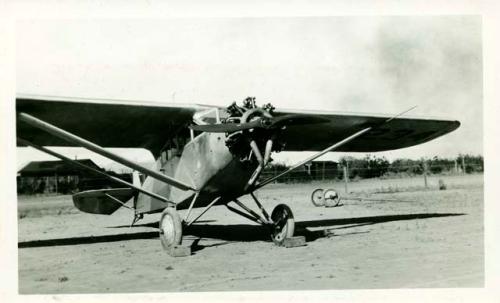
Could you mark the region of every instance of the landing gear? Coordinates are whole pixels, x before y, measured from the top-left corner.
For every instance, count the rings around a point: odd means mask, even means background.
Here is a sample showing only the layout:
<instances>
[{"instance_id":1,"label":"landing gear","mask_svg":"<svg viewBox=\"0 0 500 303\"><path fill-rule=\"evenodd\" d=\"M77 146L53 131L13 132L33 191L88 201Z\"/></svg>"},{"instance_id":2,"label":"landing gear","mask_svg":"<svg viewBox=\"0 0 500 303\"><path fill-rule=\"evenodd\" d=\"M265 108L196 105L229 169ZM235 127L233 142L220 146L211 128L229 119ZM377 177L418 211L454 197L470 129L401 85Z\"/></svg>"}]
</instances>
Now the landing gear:
<instances>
[{"instance_id":1,"label":"landing gear","mask_svg":"<svg viewBox=\"0 0 500 303\"><path fill-rule=\"evenodd\" d=\"M240 208L236 208L226 203L226 207L231 211L250 220L269 228L271 238L276 245L290 247L298 246L289 241L294 238L295 223L292 211L286 204L280 204L276 206L270 216L266 212L262 205L257 199L253 193L250 193L251 197L253 198L262 213L259 214L248 207L238 200L236 199L232 201Z\"/></svg>"},{"instance_id":2,"label":"landing gear","mask_svg":"<svg viewBox=\"0 0 500 303\"><path fill-rule=\"evenodd\" d=\"M295 224L293 214L290 208L284 204L280 204L275 207L270 216L255 195L251 192L249 194L253 199L260 211L255 211L237 199L222 202L229 210L252 221L268 228L271 238L276 245L287 247L305 246L305 236L294 237ZM163 247L171 252L179 247L181 240L183 227L188 227L195 222L214 205L224 197L217 197L209 204L205 208L195 219L188 220L190 210L196 201L197 196L195 196L189 208L183 225L177 212L172 208L168 208L163 211L160 221L160 236ZM232 201L235 205L229 205Z\"/></svg>"},{"instance_id":3,"label":"landing gear","mask_svg":"<svg viewBox=\"0 0 500 303\"><path fill-rule=\"evenodd\" d=\"M162 213L159 223L159 229L161 244L165 250L170 250L176 246L181 245L182 235L182 225L180 217L178 213L174 208L170 207L166 207Z\"/></svg>"},{"instance_id":4,"label":"landing gear","mask_svg":"<svg viewBox=\"0 0 500 303\"><path fill-rule=\"evenodd\" d=\"M278 204L274 209L271 215L272 222L272 226L271 237L274 243L279 246L282 246L286 238L292 238L294 234L295 224L293 214L291 210L287 205L283 204Z\"/></svg>"}]
</instances>

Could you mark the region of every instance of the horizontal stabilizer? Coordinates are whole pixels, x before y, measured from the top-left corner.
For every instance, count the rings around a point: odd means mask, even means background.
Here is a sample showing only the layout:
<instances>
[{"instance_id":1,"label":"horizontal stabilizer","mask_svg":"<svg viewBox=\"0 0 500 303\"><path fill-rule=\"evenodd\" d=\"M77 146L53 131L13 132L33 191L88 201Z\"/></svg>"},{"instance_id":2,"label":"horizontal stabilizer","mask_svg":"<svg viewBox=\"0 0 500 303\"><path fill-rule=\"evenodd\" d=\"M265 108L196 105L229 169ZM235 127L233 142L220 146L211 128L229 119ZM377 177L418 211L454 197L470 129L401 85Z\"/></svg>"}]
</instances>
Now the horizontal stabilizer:
<instances>
[{"instance_id":1,"label":"horizontal stabilizer","mask_svg":"<svg viewBox=\"0 0 500 303\"><path fill-rule=\"evenodd\" d=\"M133 198L137 191L130 188L120 188L116 189L111 189L91 190L77 193L72 196L75 207L84 212L88 213L109 215L113 213L130 199Z\"/></svg>"}]
</instances>

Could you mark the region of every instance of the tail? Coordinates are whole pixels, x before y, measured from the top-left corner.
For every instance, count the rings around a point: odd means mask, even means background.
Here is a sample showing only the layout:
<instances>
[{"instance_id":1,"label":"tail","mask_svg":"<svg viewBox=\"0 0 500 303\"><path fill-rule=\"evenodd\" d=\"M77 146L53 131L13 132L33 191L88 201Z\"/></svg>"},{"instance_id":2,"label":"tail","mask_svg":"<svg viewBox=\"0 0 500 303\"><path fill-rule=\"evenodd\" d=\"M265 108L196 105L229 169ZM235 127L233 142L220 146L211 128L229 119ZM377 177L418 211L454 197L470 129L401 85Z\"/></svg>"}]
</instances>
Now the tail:
<instances>
[{"instance_id":1,"label":"tail","mask_svg":"<svg viewBox=\"0 0 500 303\"><path fill-rule=\"evenodd\" d=\"M109 215L113 213L122 206L129 208L125 203L136 195L136 190L129 188L116 188L110 189L91 190L77 193L72 196L75 207L82 211L87 213Z\"/></svg>"},{"instance_id":2,"label":"tail","mask_svg":"<svg viewBox=\"0 0 500 303\"><path fill-rule=\"evenodd\" d=\"M105 189L84 191L73 195L73 204L80 210L87 213L109 215L113 213L122 206L132 209L135 209L136 203L137 191L131 188L116 188L112 189ZM132 174L132 184L137 187L141 187L142 185L140 174L135 170ZM132 197L134 200L133 208L125 205Z\"/></svg>"}]
</instances>

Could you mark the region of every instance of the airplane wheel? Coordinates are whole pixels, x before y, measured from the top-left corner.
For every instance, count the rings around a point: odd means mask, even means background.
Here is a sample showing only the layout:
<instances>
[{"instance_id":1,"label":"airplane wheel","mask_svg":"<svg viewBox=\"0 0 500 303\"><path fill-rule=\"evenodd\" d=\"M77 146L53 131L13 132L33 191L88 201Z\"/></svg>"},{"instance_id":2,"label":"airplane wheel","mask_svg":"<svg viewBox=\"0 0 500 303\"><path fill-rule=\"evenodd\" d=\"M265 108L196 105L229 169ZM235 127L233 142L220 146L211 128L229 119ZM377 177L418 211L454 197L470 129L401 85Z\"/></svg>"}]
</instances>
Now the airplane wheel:
<instances>
[{"instance_id":1,"label":"airplane wheel","mask_svg":"<svg viewBox=\"0 0 500 303\"><path fill-rule=\"evenodd\" d=\"M273 241L276 245L281 246L286 238L290 238L293 237L295 224L294 221L293 214L291 210L287 205L283 204L278 204L274 209L271 215L271 218L273 222L273 229L271 235Z\"/></svg>"},{"instance_id":2,"label":"airplane wheel","mask_svg":"<svg viewBox=\"0 0 500 303\"><path fill-rule=\"evenodd\" d=\"M312 192L311 199L314 206L319 207L324 206L324 190L320 188L319 188L317 189L316 189Z\"/></svg>"},{"instance_id":3,"label":"airplane wheel","mask_svg":"<svg viewBox=\"0 0 500 303\"><path fill-rule=\"evenodd\" d=\"M324 200L323 200L325 207L335 207L339 205L340 201L340 197L338 193L333 189L327 189L324 193Z\"/></svg>"},{"instance_id":4,"label":"airplane wheel","mask_svg":"<svg viewBox=\"0 0 500 303\"><path fill-rule=\"evenodd\" d=\"M177 211L173 208L167 206L162 213L159 223L160 234L160 238L163 248L167 250L176 245L180 245L182 238L182 225L180 217Z\"/></svg>"}]
</instances>

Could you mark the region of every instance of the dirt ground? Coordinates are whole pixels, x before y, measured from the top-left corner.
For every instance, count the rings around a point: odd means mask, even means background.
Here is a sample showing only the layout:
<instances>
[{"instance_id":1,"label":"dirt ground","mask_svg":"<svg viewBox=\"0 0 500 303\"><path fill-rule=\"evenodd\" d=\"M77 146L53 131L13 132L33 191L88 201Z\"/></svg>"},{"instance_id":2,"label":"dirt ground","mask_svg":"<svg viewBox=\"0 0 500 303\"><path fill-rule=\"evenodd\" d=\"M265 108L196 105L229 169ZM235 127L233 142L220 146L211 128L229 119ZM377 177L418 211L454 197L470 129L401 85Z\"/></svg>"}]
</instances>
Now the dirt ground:
<instances>
[{"instance_id":1,"label":"dirt ground","mask_svg":"<svg viewBox=\"0 0 500 303\"><path fill-rule=\"evenodd\" d=\"M189 241L194 241L193 253L190 257L173 258L162 250L158 237L157 224L159 214L148 216L130 229L131 212L124 208L109 217L72 212L70 196L50 198L43 201L21 198L19 202L19 293L25 294L165 292L206 291L354 289L391 288L480 287L484 286L483 175L441 177L449 188L443 191L437 189L438 177L429 178L430 189L423 189L423 178L380 180L366 180L349 184L350 195L391 201L343 200L343 207L327 208L314 207L310 201L310 194L316 188L335 188L344 194L344 184L322 182L308 184L274 185L259 191L257 195L269 211L279 203L287 203L295 213L296 234L306 236L307 246L287 248L274 246L263 228L230 212L224 207L213 207L184 237ZM47 206L47 210L41 211L40 202ZM241 199L253 207L250 199Z\"/></svg>"}]
</instances>

